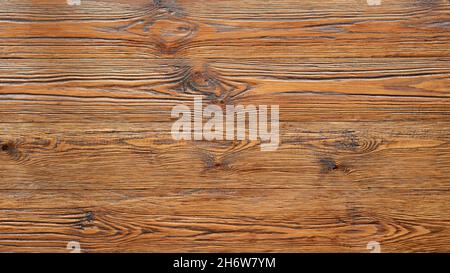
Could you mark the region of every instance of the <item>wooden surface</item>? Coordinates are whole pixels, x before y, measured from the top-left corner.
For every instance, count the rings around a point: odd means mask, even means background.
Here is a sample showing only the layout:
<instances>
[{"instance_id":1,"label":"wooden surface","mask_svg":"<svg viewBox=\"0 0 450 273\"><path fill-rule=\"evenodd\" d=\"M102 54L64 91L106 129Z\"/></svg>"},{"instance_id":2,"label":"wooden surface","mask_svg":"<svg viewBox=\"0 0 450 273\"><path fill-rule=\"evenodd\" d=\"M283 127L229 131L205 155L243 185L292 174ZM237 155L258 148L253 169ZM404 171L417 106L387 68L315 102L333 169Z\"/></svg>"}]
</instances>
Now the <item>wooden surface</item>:
<instances>
[{"instance_id":1,"label":"wooden surface","mask_svg":"<svg viewBox=\"0 0 450 273\"><path fill-rule=\"evenodd\" d=\"M78 241L85 252L365 252L368 241L379 241L383 252L450 252L450 3L446 0L383 0L380 6L369 6L365 0L280 0L274 1L240 0L81 0L81 6L70 6L63 0L0 0L0 252L67 252L68 241ZM192 105L192 95L203 95L204 103L227 104L280 104L281 145L276 152L261 152L258 142L240 141L174 141L170 135L172 107L180 103Z\"/></svg>"}]
</instances>

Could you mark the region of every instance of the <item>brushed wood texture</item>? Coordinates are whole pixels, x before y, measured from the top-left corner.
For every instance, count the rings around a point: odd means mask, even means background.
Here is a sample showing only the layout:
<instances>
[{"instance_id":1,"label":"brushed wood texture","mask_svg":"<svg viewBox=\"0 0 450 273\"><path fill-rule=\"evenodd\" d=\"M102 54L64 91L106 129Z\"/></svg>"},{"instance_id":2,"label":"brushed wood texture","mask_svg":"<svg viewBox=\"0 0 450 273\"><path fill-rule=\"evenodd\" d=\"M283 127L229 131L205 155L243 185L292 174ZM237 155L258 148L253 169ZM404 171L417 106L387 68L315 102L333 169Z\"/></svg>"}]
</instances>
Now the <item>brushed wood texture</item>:
<instances>
[{"instance_id":1,"label":"brushed wood texture","mask_svg":"<svg viewBox=\"0 0 450 273\"><path fill-rule=\"evenodd\" d=\"M379 6L369 6L366 0L284 0L270 1L248 0L81 0L80 6L69 6L65 0L0 1L0 252L68 252L67 242L78 241L85 252L367 252L367 242L379 241L383 252L450 252L450 2L446 0L383 0ZM262 152L258 141L174 141L171 136L171 108L180 103L193 106L193 95L202 96L205 104L230 105L280 105L280 145L278 151Z\"/></svg>"}]
</instances>

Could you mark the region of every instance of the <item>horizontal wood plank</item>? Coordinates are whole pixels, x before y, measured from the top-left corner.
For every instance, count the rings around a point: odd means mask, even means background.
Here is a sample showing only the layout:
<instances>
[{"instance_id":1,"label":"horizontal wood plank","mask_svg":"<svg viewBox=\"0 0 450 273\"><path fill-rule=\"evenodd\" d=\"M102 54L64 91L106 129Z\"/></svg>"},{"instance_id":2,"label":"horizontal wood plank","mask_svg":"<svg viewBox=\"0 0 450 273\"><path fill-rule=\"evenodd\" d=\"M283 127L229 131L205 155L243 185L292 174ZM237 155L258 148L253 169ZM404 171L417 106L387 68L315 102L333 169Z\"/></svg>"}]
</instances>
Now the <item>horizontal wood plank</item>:
<instances>
[{"instance_id":1,"label":"horizontal wood plank","mask_svg":"<svg viewBox=\"0 0 450 273\"><path fill-rule=\"evenodd\" d=\"M64 124L4 124L0 136L2 146L0 175L5 178L0 181L2 189L95 189L184 188L198 187L213 188L300 188L304 189L321 188L368 188L372 187L395 188L450 189L448 166L450 162L449 141L449 122L431 123L403 122L383 123L333 123L321 122L301 123L283 122L280 126L281 143L279 149L273 152L261 152L259 142L237 141L210 142L206 141L174 141L170 133L171 123Z\"/></svg>"},{"instance_id":2,"label":"horizontal wood plank","mask_svg":"<svg viewBox=\"0 0 450 273\"><path fill-rule=\"evenodd\" d=\"M291 190L226 190L218 188L214 189L166 190L79 191L0 191L1 222L0 247L3 251L15 251L32 252L36 251L67 252L66 246L68 241L79 241L83 252L98 251L117 252L130 250L147 252L162 251L187 251L191 252L208 251L235 251L252 252L256 251L279 252L320 251L365 252L368 241L375 240L381 243L383 252L395 252L399 250L410 252L437 251L448 250L450 230L449 215L444 204L450 202L448 191L386 190ZM436 217L436 211L442 211L441 217Z\"/></svg>"},{"instance_id":3,"label":"horizontal wood plank","mask_svg":"<svg viewBox=\"0 0 450 273\"><path fill-rule=\"evenodd\" d=\"M1 29L0 34L0 58L112 58L172 57L185 58L259 58L263 57L282 58L310 57L445 57L450 53L448 25L450 14L448 1L386 1L379 7L368 6L366 0L348 1L301 1L295 0L274 2L266 6L255 0L242 2L238 0L228 1L173 1L135 1L131 3L123 1L85 1L81 6L68 6L64 1L48 0L28 6L17 0L8 2L0 14Z\"/></svg>"}]
</instances>

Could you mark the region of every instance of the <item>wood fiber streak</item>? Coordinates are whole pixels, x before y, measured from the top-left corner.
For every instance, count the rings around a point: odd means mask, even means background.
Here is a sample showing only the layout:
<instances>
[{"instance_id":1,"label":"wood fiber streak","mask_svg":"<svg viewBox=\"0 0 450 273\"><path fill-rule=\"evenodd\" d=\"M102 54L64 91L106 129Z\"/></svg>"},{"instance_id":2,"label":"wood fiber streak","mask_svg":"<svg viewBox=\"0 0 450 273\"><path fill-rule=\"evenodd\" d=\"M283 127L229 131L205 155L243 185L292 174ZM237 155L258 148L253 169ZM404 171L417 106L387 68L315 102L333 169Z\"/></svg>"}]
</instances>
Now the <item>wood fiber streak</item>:
<instances>
[{"instance_id":1,"label":"wood fiber streak","mask_svg":"<svg viewBox=\"0 0 450 273\"><path fill-rule=\"evenodd\" d=\"M446 0L383 0L381 6L369 6L366 0L281 0L275 1L241 0L123 0L81 1L81 6L70 6L64 0L0 1L0 252L70 252L65 248L69 241L79 241L84 252L366 252L367 242L379 241L383 252L450 252L450 2ZM193 107L193 96L202 96L204 104L229 105L280 105L280 145L277 151L263 152L259 141L175 141L171 136L171 109L180 103Z\"/></svg>"}]
</instances>

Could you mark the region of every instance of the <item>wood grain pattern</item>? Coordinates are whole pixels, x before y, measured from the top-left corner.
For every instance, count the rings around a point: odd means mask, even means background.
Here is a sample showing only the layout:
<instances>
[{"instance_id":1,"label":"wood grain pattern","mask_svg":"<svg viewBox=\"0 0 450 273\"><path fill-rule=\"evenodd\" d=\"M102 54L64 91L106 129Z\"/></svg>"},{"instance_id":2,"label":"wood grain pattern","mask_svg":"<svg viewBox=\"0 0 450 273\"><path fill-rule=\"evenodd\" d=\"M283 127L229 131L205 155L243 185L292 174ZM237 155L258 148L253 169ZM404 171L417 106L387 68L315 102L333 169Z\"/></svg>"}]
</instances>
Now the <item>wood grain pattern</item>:
<instances>
[{"instance_id":1,"label":"wood grain pattern","mask_svg":"<svg viewBox=\"0 0 450 273\"><path fill-rule=\"evenodd\" d=\"M383 252L450 252L450 3L446 0L383 0L381 6L368 6L365 0L283 0L262 2L257 0L135 0L82 0L81 6L70 6L63 0L18 1L8 0L0 3L0 252L67 252L68 241L79 241L84 252L367 252L368 241L380 241ZM194 94L202 96L205 104L230 105L280 105L281 145L277 151L261 152L259 141L174 141L171 136L171 108L180 103L192 106Z\"/></svg>"}]
</instances>

